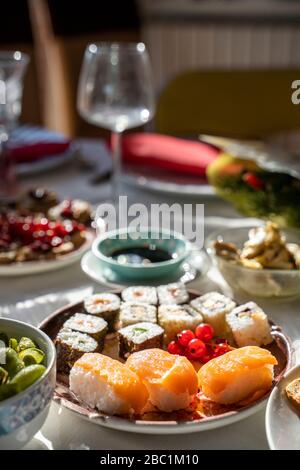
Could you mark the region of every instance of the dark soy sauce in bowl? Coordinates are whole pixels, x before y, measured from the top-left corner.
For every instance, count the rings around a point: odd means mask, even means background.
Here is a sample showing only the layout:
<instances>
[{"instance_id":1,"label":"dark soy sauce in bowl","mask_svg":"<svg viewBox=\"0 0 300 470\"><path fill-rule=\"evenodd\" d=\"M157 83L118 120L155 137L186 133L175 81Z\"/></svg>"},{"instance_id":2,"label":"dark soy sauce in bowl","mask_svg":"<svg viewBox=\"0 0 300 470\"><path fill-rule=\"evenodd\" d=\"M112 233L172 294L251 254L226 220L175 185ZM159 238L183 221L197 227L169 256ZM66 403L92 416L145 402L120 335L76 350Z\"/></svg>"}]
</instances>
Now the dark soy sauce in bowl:
<instances>
[{"instance_id":1,"label":"dark soy sauce in bowl","mask_svg":"<svg viewBox=\"0 0 300 470\"><path fill-rule=\"evenodd\" d=\"M160 248L153 244L145 245L127 247L115 250L111 253L110 257L122 265L126 264L145 265L149 264L162 262L172 260L174 256L167 251Z\"/></svg>"}]
</instances>

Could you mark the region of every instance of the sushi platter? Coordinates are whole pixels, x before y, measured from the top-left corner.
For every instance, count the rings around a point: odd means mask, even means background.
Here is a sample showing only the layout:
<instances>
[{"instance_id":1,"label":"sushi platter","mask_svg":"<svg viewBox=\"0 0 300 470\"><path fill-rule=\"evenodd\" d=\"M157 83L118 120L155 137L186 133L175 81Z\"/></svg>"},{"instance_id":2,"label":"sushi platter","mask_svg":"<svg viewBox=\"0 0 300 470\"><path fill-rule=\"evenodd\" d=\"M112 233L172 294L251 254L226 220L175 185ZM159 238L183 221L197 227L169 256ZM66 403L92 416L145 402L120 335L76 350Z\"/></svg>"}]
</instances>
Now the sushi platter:
<instances>
[{"instance_id":1,"label":"sushi platter","mask_svg":"<svg viewBox=\"0 0 300 470\"><path fill-rule=\"evenodd\" d=\"M279 326L275 325L253 301L238 307L234 301L216 292L201 294L187 289L181 282L158 287L132 286L123 290L93 295L79 302L65 306L43 321L40 327L55 343L57 354L57 378L54 401L92 423L124 431L151 434L177 434L202 431L227 425L245 418L263 407L272 390L279 382L289 367L292 359L290 341ZM223 370L222 378L217 374Z\"/></svg>"}]
</instances>

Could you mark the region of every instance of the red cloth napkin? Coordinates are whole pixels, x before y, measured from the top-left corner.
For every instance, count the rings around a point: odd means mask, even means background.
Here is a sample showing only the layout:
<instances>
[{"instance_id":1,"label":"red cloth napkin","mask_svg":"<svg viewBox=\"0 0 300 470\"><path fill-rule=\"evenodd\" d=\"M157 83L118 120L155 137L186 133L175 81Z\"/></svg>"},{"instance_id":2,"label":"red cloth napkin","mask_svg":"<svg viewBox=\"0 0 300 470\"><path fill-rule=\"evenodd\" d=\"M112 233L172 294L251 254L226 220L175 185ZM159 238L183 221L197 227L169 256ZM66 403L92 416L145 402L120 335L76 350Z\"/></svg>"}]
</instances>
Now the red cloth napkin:
<instances>
[{"instance_id":1,"label":"red cloth napkin","mask_svg":"<svg viewBox=\"0 0 300 470\"><path fill-rule=\"evenodd\" d=\"M162 170L166 170L205 177L205 171L207 167L219 154L219 150L208 144L196 141L192 141L159 134L147 133L132 133L124 136L122 140L123 162L133 165L149 166L153 169Z\"/></svg>"},{"instance_id":2,"label":"red cloth napkin","mask_svg":"<svg viewBox=\"0 0 300 470\"><path fill-rule=\"evenodd\" d=\"M58 157L68 149L70 145L71 141L60 134L44 128L36 126L24 125L14 130L11 135L8 144L8 148L9 156L17 163L33 162L47 157Z\"/></svg>"}]
</instances>

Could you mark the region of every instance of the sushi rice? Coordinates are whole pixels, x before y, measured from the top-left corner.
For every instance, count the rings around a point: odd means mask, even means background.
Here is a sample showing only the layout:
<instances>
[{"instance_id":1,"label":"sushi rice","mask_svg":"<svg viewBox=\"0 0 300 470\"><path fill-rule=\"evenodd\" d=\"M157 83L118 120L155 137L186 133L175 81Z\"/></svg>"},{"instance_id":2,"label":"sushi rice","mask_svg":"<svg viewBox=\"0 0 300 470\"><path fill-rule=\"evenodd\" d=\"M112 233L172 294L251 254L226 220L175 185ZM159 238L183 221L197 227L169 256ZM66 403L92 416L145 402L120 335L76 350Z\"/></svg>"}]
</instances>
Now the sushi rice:
<instances>
[{"instance_id":1,"label":"sushi rice","mask_svg":"<svg viewBox=\"0 0 300 470\"><path fill-rule=\"evenodd\" d=\"M152 348L162 348L163 344L163 340L164 332L163 328L156 324L148 322L142 322L127 326L118 331L119 351L119 356L124 359L131 353L142 350Z\"/></svg>"},{"instance_id":2,"label":"sushi rice","mask_svg":"<svg viewBox=\"0 0 300 470\"><path fill-rule=\"evenodd\" d=\"M85 353L100 352L102 347L95 339L88 335L77 331L73 331L68 328L62 328L57 335L55 340L55 344L57 355L57 368L59 372L68 373L73 364L77 360Z\"/></svg>"},{"instance_id":3,"label":"sushi rice","mask_svg":"<svg viewBox=\"0 0 300 470\"><path fill-rule=\"evenodd\" d=\"M184 284L180 282L176 283L173 283L165 285L158 286L157 289L158 298L160 304L183 304L189 301L189 295Z\"/></svg>"},{"instance_id":4,"label":"sushi rice","mask_svg":"<svg viewBox=\"0 0 300 470\"><path fill-rule=\"evenodd\" d=\"M91 315L80 313L76 313L63 324L64 328L68 328L74 331L78 331L89 335L99 342L102 338L103 340L107 332L107 322L103 318Z\"/></svg>"},{"instance_id":5,"label":"sushi rice","mask_svg":"<svg viewBox=\"0 0 300 470\"><path fill-rule=\"evenodd\" d=\"M116 294L110 293L101 293L90 296L84 300L84 308L86 313L104 318L108 324L109 331L113 331L116 318L119 312L120 304L120 298Z\"/></svg>"},{"instance_id":6,"label":"sushi rice","mask_svg":"<svg viewBox=\"0 0 300 470\"><path fill-rule=\"evenodd\" d=\"M165 331L159 325L148 322L142 322L130 325L118 331L118 333L130 340L134 340L135 344L141 344L147 342L151 338L162 335Z\"/></svg>"},{"instance_id":7,"label":"sushi rice","mask_svg":"<svg viewBox=\"0 0 300 470\"><path fill-rule=\"evenodd\" d=\"M129 415L135 413L140 413L145 406L148 400L148 393L146 388L135 373L120 362L102 354L84 354L73 366L70 373L70 389L80 400L92 408L96 408L101 411L110 415L119 414L124 414Z\"/></svg>"},{"instance_id":8,"label":"sushi rice","mask_svg":"<svg viewBox=\"0 0 300 470\"><path fill-rule=\"evenodd\" d=\"M158 322L161 327L165 330L165 340L166 344L173 340L179 332L185 329L189 329L193 330L202 322L203 318L201 314L195 310L188 306L182 305L162 305L158 307Z\"/></svg>"},{"instance_id":9,"label":"sushi rice","mask_svg":"<svg viewBox=\"0 0 300 470\"><path fill-rule=\"evenodd\" d=\"M97 341L90 336L84 333L73 331L68 328L62 328L55 339L65 344L71 348L83 352L90 352L95 351L98 347Z\"/></svg>"},{"instance_id":10,"label":"sushi rice","mask_svg":"<svg viewBox=\"0 0 300 470\"><path fill-rule=\"evenodd\" d=\"M123 302L120 307L120 311L118 319L118 327L122 328L126 326L134 324L140 322L146 322L157 323L157 309L155 306L140 302Z\"/></svg>"},{"instance_id":11,"label":"sushi rice","mask_svg":"<svg viewBox=\"0 0 300 470\"><path fill-rule=\"evenodd\" d=\"M122 292L122 297L123 301L128 302L141 302L149 304L156 305L157 303L157 294L156 289L155 287L139 286L132 286L125 288Z\"/></svg>"},{"instance_id":12,"label":"sushi rice","mask_svg":"<svg viewBox=\"0 0 300 470\"><path fill-rule=\"evenodd\" d=\"M225 337L229 334L229 330L228 325L226 321L225 315L231 311L237 305L233 300L217 292L210 292L191 301L190 305L202 315L205 322L209 323L214 328L215 336Z\"/></svg>"}]
</instances>

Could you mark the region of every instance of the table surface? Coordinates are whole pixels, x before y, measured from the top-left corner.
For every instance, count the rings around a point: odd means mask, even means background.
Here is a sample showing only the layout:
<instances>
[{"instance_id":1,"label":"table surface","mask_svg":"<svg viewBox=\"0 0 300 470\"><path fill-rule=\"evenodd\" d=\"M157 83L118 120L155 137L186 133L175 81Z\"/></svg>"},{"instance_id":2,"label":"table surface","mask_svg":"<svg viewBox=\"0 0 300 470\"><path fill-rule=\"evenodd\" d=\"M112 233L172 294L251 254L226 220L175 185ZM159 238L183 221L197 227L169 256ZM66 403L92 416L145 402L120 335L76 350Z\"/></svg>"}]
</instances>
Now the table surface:
<instances>
[{"instance_id":1,"label":"table surface","mask_svg":"<svg viewBox=\"0 0 300 470\"><path fill-rule=\"evenodd\" d=\"M24 449L231 449L267 449L268 445L265 432L264 418L265 410L260 411L248 418L224 428L198 433L175 436L147 435L123 432L105 428L86 422L71 412L52 402L48 418L40 431ZM88 290L93 289L99 292L107 289L92 282L81 270L79 263L58 271L30 276L10 279L0 278L0 314L17 311L16 317L37 323L34 312L38 308L40 318L44 317L66 299L78 299ZM23 186L41 185L57 190L61 197L85 197L94 203L104 201L109 195L109 183L103 183L93 187L89 183L89 175L74 164L74 168L67 168L28 178L22 182ZM282 326L294 342L295 346L299 345L300 334L299 301L259 300L260 304L274 321ZM205 203L205 235L219 226L229 225L239 216L228 204L217 199L199 200L188 199L189 202ZM176 198L140 190L124 185L124 192L128 195L129 201L146 203L184 202L180 195ZM215 269L213 267L204 279L194 281L188 286L201 292L218 289L227 291L222 279ZM247 300L239 296L238 301ZM31 300L38 297L37 301Z\"/></svg>"}]
</instances>

